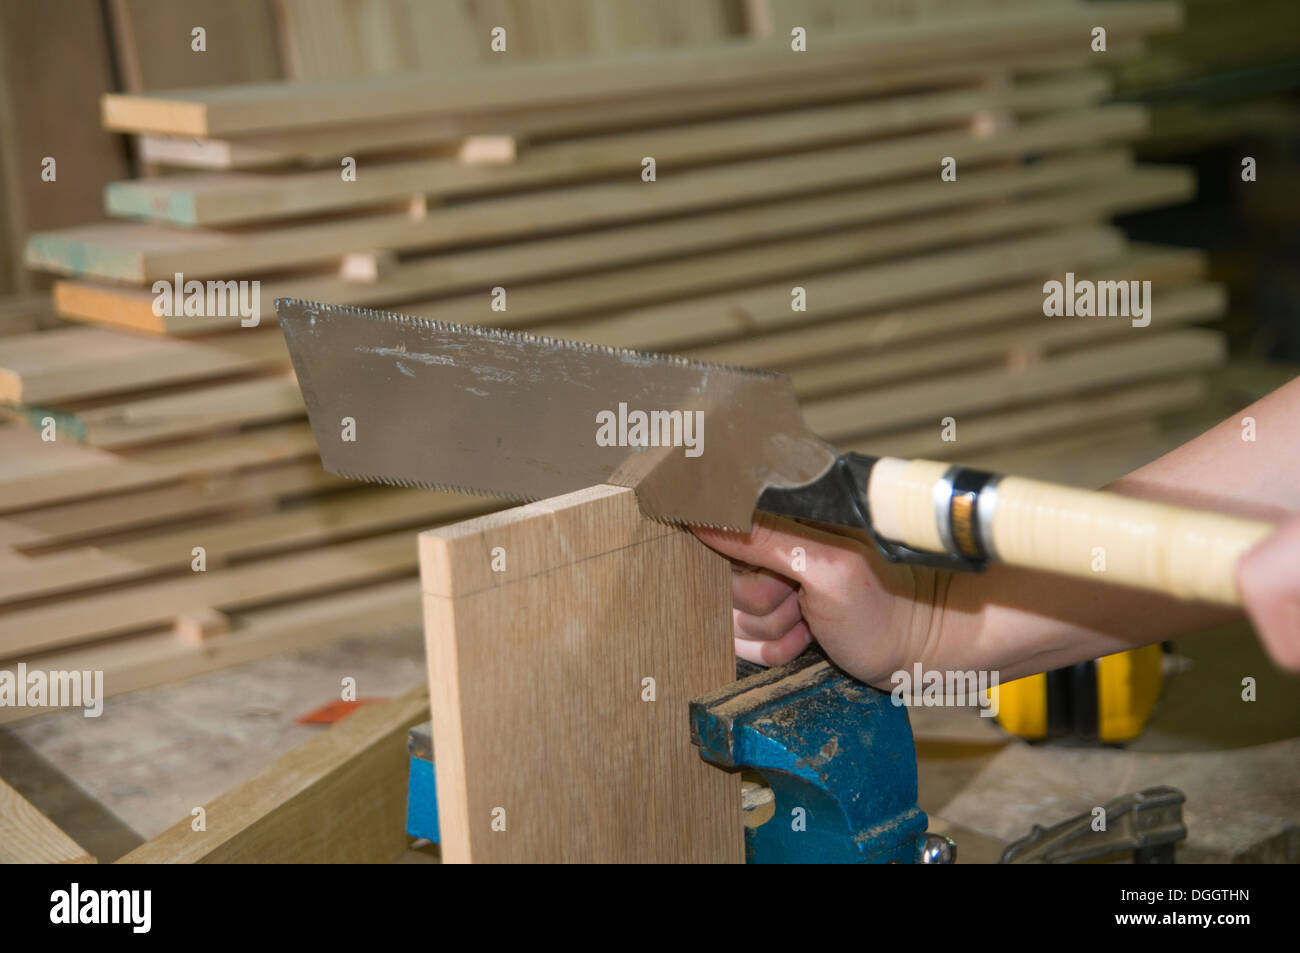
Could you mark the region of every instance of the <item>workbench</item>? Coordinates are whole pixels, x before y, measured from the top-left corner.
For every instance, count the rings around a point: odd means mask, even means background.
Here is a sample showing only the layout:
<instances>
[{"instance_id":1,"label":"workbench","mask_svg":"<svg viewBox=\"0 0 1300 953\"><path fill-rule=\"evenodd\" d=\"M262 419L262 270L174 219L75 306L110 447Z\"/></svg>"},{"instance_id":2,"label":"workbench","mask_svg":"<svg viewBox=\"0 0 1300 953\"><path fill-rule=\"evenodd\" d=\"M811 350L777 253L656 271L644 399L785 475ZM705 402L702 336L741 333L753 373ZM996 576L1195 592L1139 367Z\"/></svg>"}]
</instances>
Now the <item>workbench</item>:
<instances>
[{"instance_id":1,"label":"workbench","mask_svg":"<svg viewBox=\"0 0 1300 953\"><path fill-rule=\"evenodd\" d=\"M1033 744L1006 736L993 721L967 709L913 708L910 712L916 743L920 806L930 817L929 827L958 841L960 862L996 862L1007 844L1036 824L1050 825L1123 793L1154 784L1171 784L1187 794L1184 815L1190 834L1177 853L1178 862L1300 861L1300 699L1295 679L1272 669L1244 624L1182 640L1160 703L1144 736L1125 748L1077 748ZM338 664L352 664L368 694L393 694L421 677L420 634L414 630L273 659L182 683L128 694L107 708L92 745L66 723L78 713L55 713L0 729L0 759L6 779L102 862L113 860L256 772L325 729L295 724L294 717L328 699ZM1258 679L1259 698L1246 716L1223 671L1247 670ZM436 859L436 848L409 852L406 861Z\"/></svg>"}]
</instances>

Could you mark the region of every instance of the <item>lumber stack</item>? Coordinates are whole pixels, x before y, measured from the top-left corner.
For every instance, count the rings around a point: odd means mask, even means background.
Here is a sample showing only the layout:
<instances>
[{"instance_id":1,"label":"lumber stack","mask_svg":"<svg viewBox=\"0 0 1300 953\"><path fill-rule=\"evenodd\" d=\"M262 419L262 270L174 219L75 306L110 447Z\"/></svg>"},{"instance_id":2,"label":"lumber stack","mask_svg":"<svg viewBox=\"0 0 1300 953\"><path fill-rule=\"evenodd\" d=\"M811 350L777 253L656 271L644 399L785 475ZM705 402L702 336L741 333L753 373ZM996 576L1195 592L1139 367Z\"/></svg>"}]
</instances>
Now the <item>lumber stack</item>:
<instances>
[{"instance_id":1,"label":"lumber stack","mask_svg":"<svg viewBox=\"0 0 1300 953\"><path fill-rule=\"evenodd\" d=\"M780 369L791 375L811 426L842 447L903 455L957 456L1132 422L1200 399L1204 373L1222 360L1220 336L1192 326L1216 317L1224 303L1194 251L1132 245L1105 221L1113 214L1187 200L1195 185L1182 169L1134 166L1128 145L1147 129L1140 107L1103 104L1109 87L1087 46L1090 28L1105 22L1113 51L1137 50L1147 34L1177 26L1177 8L1161 3L1109 3L1095 8L1055 5L813 34L807 53L793 53L786 38L620 56L559 59L429 75L390 74L342 82L275 83L105 97L105 126L141 137L150 161L176 166L172 175L112 183L106 194L107 221L33 235L27 261L56 275L53 306L75 326L2 340L0 390L13 422L0 430L0 660L103 670L110 693L329 638L419 622L414 530L492 508L480 497L351 485L321 471L272 309L275 297L292 296ZM1043 281L1072 272L1080 278L1153 282L1152 325L1134 329L1126 318L1044 318ZM158 314L156 285L180 274L187 281L260 282L257 313ZM956 181L939 177L946 156L956 160ZM944 418L955 419L957 441L943 440Z\"/></svg>"}]
</instances>

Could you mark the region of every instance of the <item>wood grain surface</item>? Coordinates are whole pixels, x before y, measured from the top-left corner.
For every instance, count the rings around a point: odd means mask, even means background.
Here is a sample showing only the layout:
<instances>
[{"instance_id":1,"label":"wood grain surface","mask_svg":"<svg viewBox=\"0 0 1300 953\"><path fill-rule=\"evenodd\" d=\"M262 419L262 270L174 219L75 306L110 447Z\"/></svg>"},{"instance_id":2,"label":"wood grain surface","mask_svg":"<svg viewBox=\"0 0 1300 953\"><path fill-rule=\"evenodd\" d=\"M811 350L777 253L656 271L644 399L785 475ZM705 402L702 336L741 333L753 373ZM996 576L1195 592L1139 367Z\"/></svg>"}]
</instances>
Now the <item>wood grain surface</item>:
<instances>
[{"instance_id":1,"label":"wood grain surface","mask_svg":"<svg viewBox=\"0 0 1300 953\"><path fill-rule=\"evenodd\" d=\"M689 739L688 702L697 695L734 679L728 567L687 532L642 517L632 491L605 485L421 534L421 565L443 856L446 862L742 862L743 856L738 777L702 763ZM499 546L506 571L493 571L493 552ZM655 700L645 700L646 678L654 678Z\"/></svg>"}]
</instances>

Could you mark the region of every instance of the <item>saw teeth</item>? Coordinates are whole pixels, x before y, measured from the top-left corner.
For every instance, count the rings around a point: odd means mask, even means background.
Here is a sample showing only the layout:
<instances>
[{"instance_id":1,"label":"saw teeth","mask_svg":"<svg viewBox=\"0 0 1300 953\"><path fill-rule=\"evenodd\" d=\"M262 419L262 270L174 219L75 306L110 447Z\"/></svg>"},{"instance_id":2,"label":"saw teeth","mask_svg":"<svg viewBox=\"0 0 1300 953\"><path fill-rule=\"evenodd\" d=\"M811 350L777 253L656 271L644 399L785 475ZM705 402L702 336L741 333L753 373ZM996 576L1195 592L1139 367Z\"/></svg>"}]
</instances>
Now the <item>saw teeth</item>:
<instances>
[{"instance_id":1,"label":"saw teeth","mask_svg":"<svg viewBox=\"0 0 1300 953\"><path fill-rule=\"evenodd\" d=\"M664 516L647 513L642 509L643 516L660 523L684 528L701 527L722 531L742 533L746 530L728 525L703 521L692 521L669 516Z\"/></svg>"},{"instance_id":2,"label":"saw teeth","mask_svg":"<svg viewBox=\"0 0 1300 953\"><path fill-rule=\"evenodd\" d=\"M497 499L512 503L523 504L540 501L541 497L487 491L450 484L422 481L353 472L326 467L329 471L346 479L374 484L379 484L408 489L423 489L477 496L482 498ZM656 522L677 527L687 528L695 526L730 532L746 532L741 528L728 525L703 521L694 521L647 513L642 509L643 515Z\"/></svg>"},{"instance_id":3,"label":"saw teeth","mask_svg":"<svg viewBox=\"0 0 1300 953\"><path fill-rule=\"evenodd\" d=\"M282 305L355 315L364 319L381 320L443 332L472 335L490 339L538 344L546 346L672 363L702 370L718 370L771 380L781 380L786 376L774 371L699 360L678 355L624 348L532 334L526 331L460 324L393 312L343 305L335 305L292 298L277 298L274 303L278 314Z\"/></svg>"},{"instance_id":4,"label":"saw teeth","mask_svg":"<svg viewBox=\"0 0 1300 953\"><path fill-rule=\"evenodd\" d=\"M325 467L328 471L346 479L375 484L380 484L409 489L422 489L469 495L491 499L497 499L515 503L529 503L537 501L541 497L492 492L449 484L406 479L370 474L365 474Z\"/></svg>"}]
</instances>

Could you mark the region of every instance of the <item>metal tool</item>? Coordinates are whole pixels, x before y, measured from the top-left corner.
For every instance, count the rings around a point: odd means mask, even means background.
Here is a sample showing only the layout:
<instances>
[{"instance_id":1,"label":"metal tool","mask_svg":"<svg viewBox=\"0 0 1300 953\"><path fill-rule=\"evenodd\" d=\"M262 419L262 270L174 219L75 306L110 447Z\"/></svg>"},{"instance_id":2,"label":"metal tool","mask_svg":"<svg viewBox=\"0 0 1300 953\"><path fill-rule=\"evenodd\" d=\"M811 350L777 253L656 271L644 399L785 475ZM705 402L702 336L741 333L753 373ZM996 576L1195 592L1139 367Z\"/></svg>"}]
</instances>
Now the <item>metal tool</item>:
<instances>
[{"instance_id":1,"label":"metal tool","mask_svg":"<svg viewBox=\"0 0 1300 953\"><path fill-rule=\"evenodd\" d=\"M999 863L1074 863L1097 859L1132 850L1134 864L1174 864L1176 843L1187 837L1187 829L1183 822L1182 811L1185 795L1173 787L1161 786L1122 796L1104 804L1102 816L1090 811L1048 828L1036 824L1029 835L1007 846ZM1104 818L1104 824L1098 828L1099 818Z\"/></svg>"},{"instance_id":2,"label":"metal tool","mask_svg":"<svg viewBox=\"0 0 1300 953\"><path fill-rule=\"evenodd\" d=\"M953 855L927 855L926 816L917 805L916 755L906 707L894 704L889 694L854 680L813 648L786 665L766 670L741 662L745 678L691 702L691 736L704 760L728 770L748 769L757 772L774 795L773 813L763 823L745 828L748 863L841 863L949 861Z\"/></svg>"},{"instance_id":3,"label":"metal tool","mask_svg":"<svg viewBox=\"0 0 1300 953\"><path fill-rule=\"evenodd\" d=\"M645 515L667 521L748 530L755 510L852 528L867 534L884 558L938 568L979 571L991 560L1132 585L1185 597L1237 603L1235 568L1241 554L1273 529L1270 524L1046 484L942 463L840 454L806 427L788 379L781 374L434 321L397 314L282 299L275 303L325 467L341 475L405 486L426 486L531 501L605 482L633 488ZM1098 572L1098 551L1109 564Z\"/></svg>"}]
</instances>

